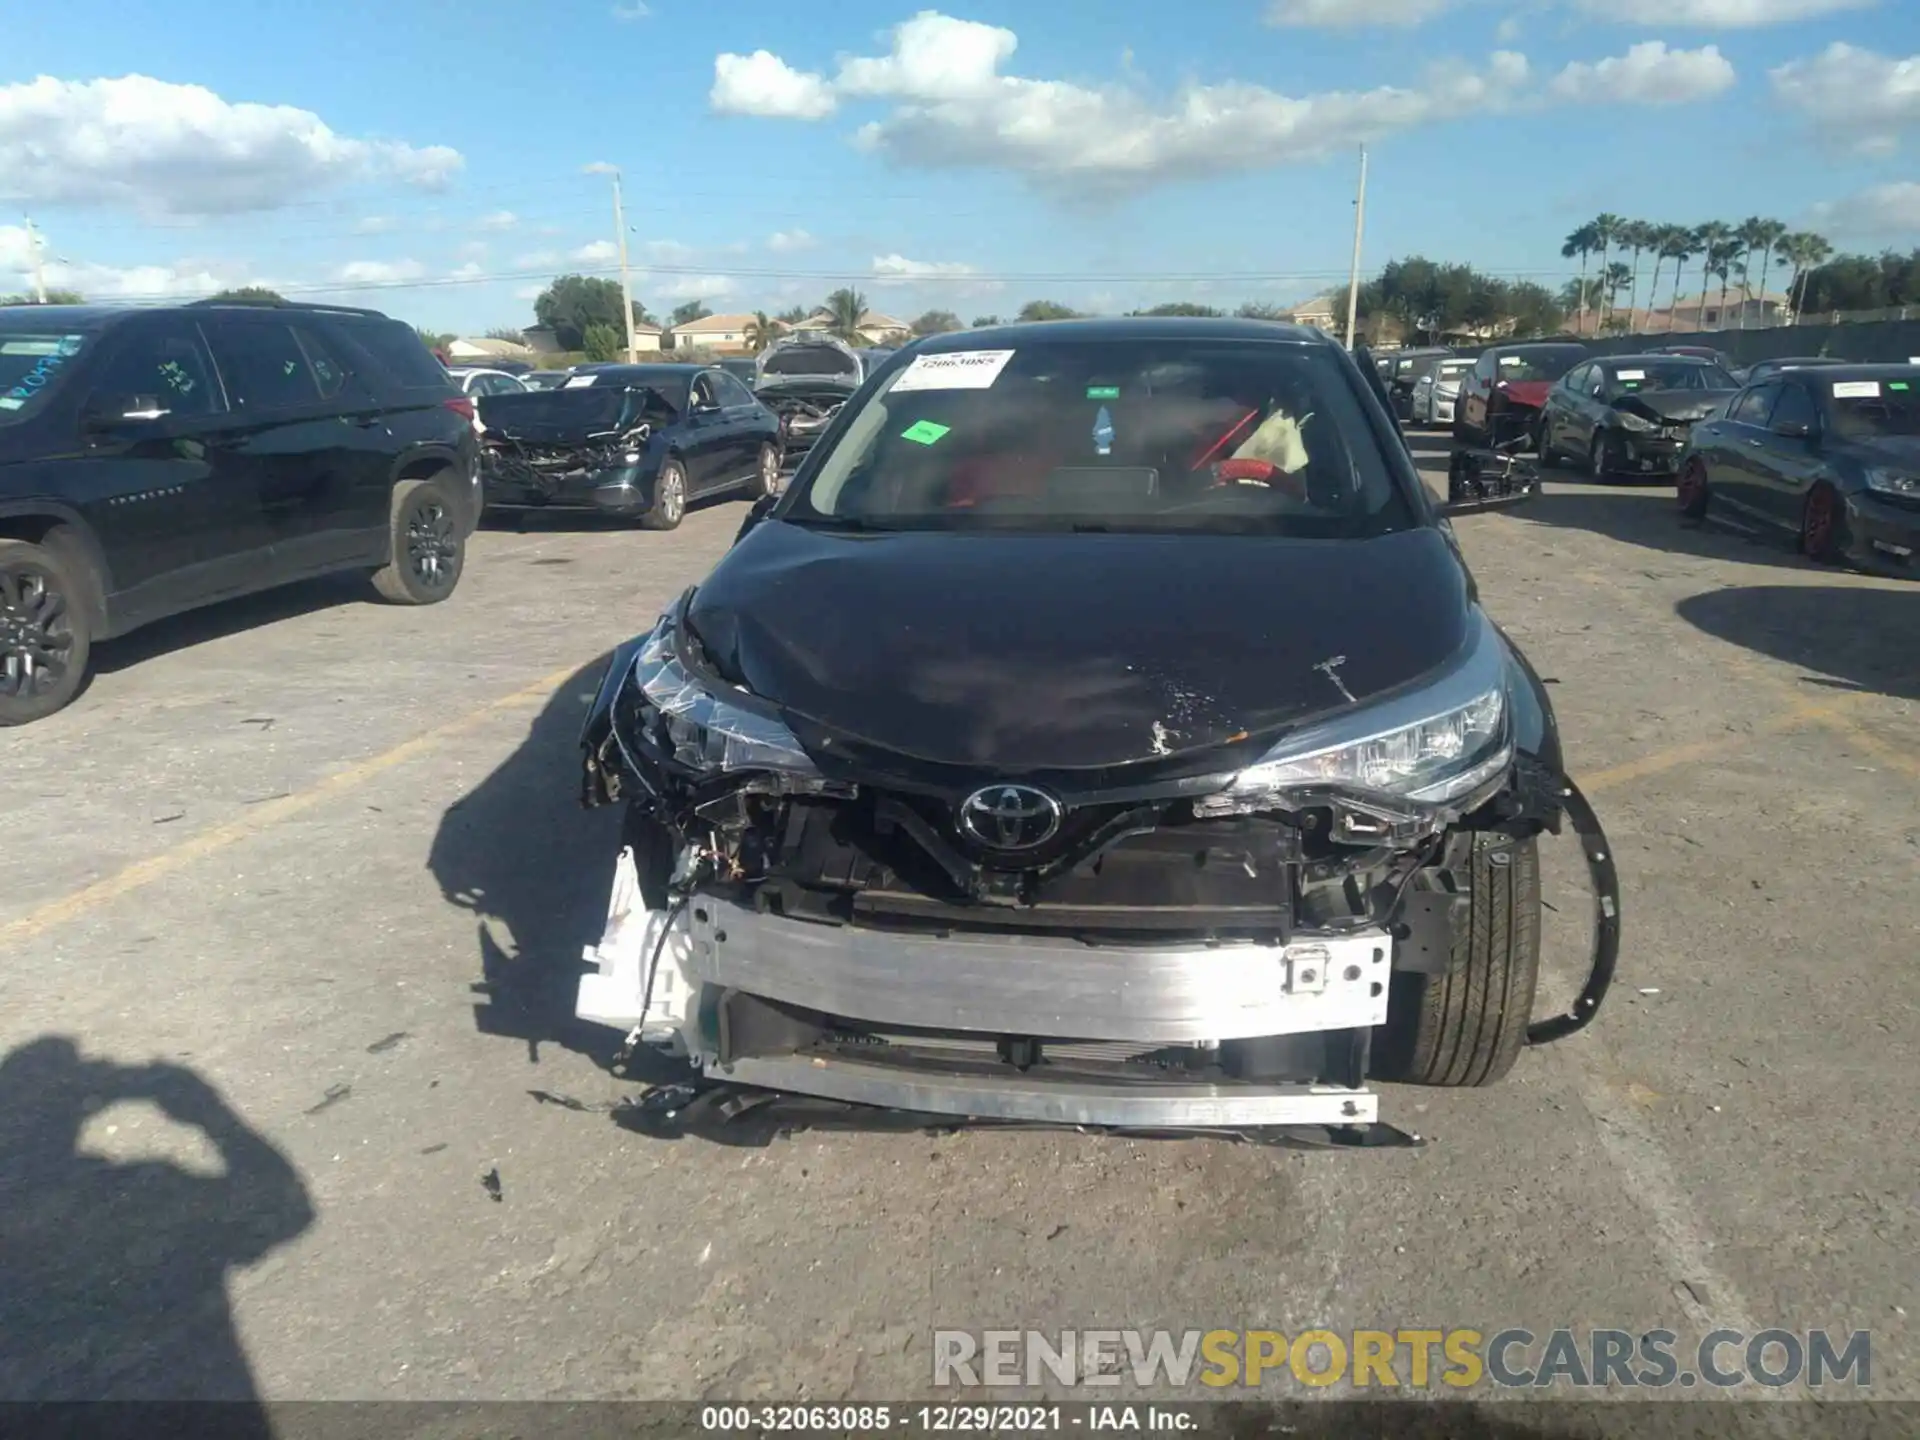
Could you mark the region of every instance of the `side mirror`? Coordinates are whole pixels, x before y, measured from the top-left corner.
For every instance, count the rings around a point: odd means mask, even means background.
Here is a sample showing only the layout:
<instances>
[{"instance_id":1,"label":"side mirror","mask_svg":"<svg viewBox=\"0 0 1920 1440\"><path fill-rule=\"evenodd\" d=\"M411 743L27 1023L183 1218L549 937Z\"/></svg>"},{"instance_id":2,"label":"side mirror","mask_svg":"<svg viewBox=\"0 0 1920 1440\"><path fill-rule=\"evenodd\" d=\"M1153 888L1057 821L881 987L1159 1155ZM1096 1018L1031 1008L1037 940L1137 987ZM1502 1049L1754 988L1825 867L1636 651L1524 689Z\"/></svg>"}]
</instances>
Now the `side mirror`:
<instances>
[{"instance_id":1,"label":"side mirror","mask_svg":"<svg viewBox=\"0 0 1920 1440\"><path fill-rule=\"evenodd\" d=\"M780 493L761 496L753 502L736 535L733 543L737 545L749 532L767 518L780 500Z\"/></svg>"},{"instance_id":2,"label":"side mirror","mask_svg":"<svg viewBox=\"0 0 1920 1440\"><path fill-rule=\"evenodd\" d=\"M1782 437L1802 439L1810 438L1813 433L1813 426L1803 422L1782 422L1771 427L1773 433Z\"/></svg>"},{"instance_id":3,"label":"side mirror","mask_svg":"<svg viewBox=\"0 0 1920 1440\"><path fill-rule=\"evenodd\" d=\"M91 398L83 408L81 422L83 432L91 436L134 438L155 433L170 412L158 396L134 395L100 395Z\"/></svg>"}]
</instances>

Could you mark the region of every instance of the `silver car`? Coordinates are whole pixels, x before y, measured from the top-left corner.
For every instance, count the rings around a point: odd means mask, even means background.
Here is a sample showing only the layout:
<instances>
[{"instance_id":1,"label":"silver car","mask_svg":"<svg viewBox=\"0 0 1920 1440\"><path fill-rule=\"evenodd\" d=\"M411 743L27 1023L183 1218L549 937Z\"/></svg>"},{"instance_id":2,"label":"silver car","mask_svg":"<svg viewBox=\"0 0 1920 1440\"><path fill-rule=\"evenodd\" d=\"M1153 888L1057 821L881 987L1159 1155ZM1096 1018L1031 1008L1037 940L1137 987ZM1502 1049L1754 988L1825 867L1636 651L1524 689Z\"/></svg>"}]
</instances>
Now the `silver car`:
<instances>
[{"instance_id":1,"label":"silver car","mask_svg":"<svg viewBox=\"0 0 1920 1440\"><path fill-rule=\"evenodd\" d=\"M1471 371L1475 363L1473 359L1444 359L1416 382L1410 401L1410 412L1413 423L1427 425L1452 425L1462 379Z\"/></svg>"}]
</instances>

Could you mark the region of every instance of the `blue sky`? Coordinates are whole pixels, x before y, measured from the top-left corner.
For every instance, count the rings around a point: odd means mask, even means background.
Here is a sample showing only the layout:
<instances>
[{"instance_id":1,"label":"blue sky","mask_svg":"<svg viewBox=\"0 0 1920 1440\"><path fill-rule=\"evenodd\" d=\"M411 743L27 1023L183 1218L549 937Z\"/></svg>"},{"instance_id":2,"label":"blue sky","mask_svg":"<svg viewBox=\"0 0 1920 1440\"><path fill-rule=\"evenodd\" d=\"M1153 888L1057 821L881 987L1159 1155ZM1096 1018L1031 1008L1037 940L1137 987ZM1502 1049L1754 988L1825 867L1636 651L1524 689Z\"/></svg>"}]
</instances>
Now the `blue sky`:
<instances>
[{"instance_id":1,"label":"blue sky","mask_svg":"<svg viewBox=\"0 0 1920 1440\"><path fill-rule=\"evenodd\" d=\"M1036 296L1104 310L1178 299L1295 301L1345 281L1358 142L1371 147L1365 268L1413 252L1558 285L1574 271L1558 252L1567 231L1601 210L1680 223L1768 214L1862 250L1920 240L1920 5L1908 0L1093 0L952 0L940 11L869 0L798 6L790 0L329 0L72 0L11 11L0 62L0 290L22 285L25 212L43 230L53 279L104 297L158 298L248 281L376 306L425 326L465 332L530 321L530 292L561 269L611 273L611 183L588 164L617 164L624 176L637 295L658 312L696 296L718 311L785 308L854 282L888 314L1009 312Z\"/></svg>"}]
</instances>

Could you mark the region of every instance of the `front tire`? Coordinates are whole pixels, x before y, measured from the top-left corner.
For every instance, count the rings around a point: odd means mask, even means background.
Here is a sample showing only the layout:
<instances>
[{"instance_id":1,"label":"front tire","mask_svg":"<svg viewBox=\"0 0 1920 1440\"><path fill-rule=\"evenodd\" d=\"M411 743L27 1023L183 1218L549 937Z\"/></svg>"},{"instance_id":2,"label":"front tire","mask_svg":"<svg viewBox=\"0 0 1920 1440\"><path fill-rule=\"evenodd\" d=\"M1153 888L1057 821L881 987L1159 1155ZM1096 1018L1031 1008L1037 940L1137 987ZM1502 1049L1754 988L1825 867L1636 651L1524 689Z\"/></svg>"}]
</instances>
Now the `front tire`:
<instances>
[{"instance_id":1,"label":"front tire","mask_svg":"<svg viewBox=\"0 0 1920 1440\"><path fill-rule=\"evenodd\" d=\"M760 445L757 458L755 475L747 488L748 498L757 500L777 493L781 466L781 450L770 442Z\"/></svg>"},{"instance_id":2,"label":"front tire","mask_svg":"<svg viewBox=\"0 0 1920 1440\"><path fill-rule=\"evenodd\" d=\"M373 575L374 589L389 603L418 606L439 603L454 593L464 568L465 537L449 497L435 480L404 480L395 485L391 510L389 563Z\"/></svg>"},{"instance_id":3,"label":"front tire","mask_svg":"<svg viewBox=\"0 0 1920 1440\"><path fill-rule=\"evenodd\" d=\"M677 528L684 517L687 493L687 485L685 471L678 460L665 460L655 482L652 504L639 523L645 528L658 531L670 531Z\"/></svg>"},{"instance_id":4,"label":"front tire","mask_svg":"<svg viewBox=\"0 0 1920 1440\"><path fill-rule=\"evenodd\" d=\"M1471 835L1467 919L1453 945L1445 975L1397 972L1391 982L1387 1023L1376 1036L1374 1071L1380 1078L1414 1084L1458 1088L1490 1085L1505 1077L1525 1046L1537 986L1541 928L1541 903L1537 841L1496 834Z\"/></svg>"},{"instance_id":5,"label":"front tire","mask_svg":"<svg viewBox=\"0 0 1920 1440\"><path fill-rule=\"evenodd\" d=\"M1559 462L1560 453L1552 444L1550 422L1543 415L1536 438L1539 463L1543 469L1554 466Z\"/></svg>"},{"instance_id":6,"label":"front tire","mask_svg":"<svg viewBox=\"0 0 1920 1440\"><path fill-rule=\"evenodd\" d=\"M91 627L83 597L84 562L68 558L58 547L0 539L0 727L23 725L49 716L68 706L84 685L90 660Z\"/></svg>"},{"instance_id":7,"label":"front tire","mask_svg":"<svg viewBox=\"0 0 1920 1440\"><path fill-rule=\"evenodd\" d=\"M1709 481L1705 464L1698 456L1689 458L1676 483L1676 491L1681 515L1685 518L1696 520L1704 518L1707 513L1710 501Z\"/></svg>"},{"instance_id":8,"label":"front tire","mask_svg":"<svg viewBox=\"0 0 1920 1440\"><path fill-rule=\"evenodd\" d=\"M1844 511L1838 494L1831 485L1820 481L1809 492L1803 507L1800 540L1800 548L1807 557L1817 563L1830 565L1840 563L1844 553Z\"/></svg>"}]
</instances>

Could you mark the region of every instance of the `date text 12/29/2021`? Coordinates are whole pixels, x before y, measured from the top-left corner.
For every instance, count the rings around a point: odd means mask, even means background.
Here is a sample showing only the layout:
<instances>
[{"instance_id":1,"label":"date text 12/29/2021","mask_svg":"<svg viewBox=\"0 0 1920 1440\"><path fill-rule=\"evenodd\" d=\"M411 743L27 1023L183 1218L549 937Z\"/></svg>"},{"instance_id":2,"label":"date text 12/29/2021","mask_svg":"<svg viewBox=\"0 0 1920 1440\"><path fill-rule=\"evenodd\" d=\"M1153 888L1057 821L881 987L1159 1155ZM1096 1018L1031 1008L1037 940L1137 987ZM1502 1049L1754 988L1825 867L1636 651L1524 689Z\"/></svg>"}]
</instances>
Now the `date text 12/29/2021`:
<instances>
[{"instance_id":1,"label":"date text 12/29/2021","mask_svg":"<svg viewBox=\"0 0 1920 1440\"><path fill-rule=\"evenodd\" d=\"M1197 1404L1077 1404L1058 1405L920 1404L711 1405L702 1407L699 1426L705 1432L741 1434L821 1433L834 1435L944 1433L995 1435L1018 1433L1125 1432L1200 1433L1208 1406Z\"/></svg>"}]
</instances>

